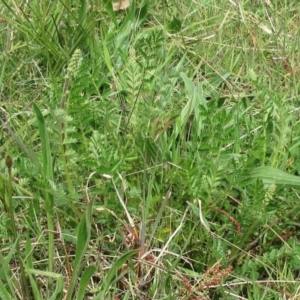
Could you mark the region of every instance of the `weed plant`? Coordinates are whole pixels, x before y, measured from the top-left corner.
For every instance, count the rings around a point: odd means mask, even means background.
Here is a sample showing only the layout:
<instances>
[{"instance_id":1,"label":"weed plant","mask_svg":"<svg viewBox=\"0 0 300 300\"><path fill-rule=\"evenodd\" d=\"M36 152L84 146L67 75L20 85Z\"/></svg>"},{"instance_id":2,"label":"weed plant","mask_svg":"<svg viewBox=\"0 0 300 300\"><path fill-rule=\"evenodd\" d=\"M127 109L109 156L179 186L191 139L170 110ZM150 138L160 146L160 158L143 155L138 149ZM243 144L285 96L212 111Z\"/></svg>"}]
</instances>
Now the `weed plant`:
<instances>
[{"instance_id":1,"label":"weed plant","mask_svg":"<svg viewBox=\"0 0 300 300\"><path fill-rule=\"evenodd\" d=\"M1 0L0 5L0 106L1 110L0 161L0 299L186 299L299 299L300 250L299 237L299 122L299 5L297 1L214 1L120 1L114 5L109 0L71 1L66 0L38 1Z\"/></svg>"}]
</instances>

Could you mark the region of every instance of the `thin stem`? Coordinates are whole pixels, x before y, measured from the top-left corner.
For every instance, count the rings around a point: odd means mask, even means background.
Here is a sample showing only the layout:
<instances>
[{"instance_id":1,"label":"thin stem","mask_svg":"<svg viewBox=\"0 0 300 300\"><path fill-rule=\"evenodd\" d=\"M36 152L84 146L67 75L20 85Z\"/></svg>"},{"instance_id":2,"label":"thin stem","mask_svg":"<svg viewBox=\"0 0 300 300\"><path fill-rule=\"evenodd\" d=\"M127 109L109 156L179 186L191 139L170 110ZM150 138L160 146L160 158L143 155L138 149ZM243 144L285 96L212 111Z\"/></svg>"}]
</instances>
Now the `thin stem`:
<instances>
[{"instance_id":1,"label":"thin stem","mask_svg":"<svg viewBox=\"0 0 300 300\"><path fill-rule=\"evenodd\" d=\"M65 156L66 150L66 146L64 143L66 137L65 132L65 126L66 128L65 122L61 122L61 139L62 155L64 168L66 176L66 178L69 190L72 196L74 196L73 184L72 183L69 172L67 164L68 164L68 161L66 155ZM61 106L62 110L66 111L67 109L67 98L69 93L68 91L70 83L71 74L68 70L65 80L63 88L62 96L61 101Z\"/></svg>"}]
</instances>

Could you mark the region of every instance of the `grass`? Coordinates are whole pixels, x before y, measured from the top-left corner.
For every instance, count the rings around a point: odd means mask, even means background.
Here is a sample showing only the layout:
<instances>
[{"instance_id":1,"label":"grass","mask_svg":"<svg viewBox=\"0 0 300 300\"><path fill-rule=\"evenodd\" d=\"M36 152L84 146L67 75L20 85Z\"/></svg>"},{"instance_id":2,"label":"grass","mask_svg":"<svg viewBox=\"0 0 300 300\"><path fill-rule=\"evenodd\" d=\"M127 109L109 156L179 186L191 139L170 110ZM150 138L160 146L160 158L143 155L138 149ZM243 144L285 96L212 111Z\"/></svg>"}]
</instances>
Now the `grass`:
<instances>
[{"instance_id":1,"label":"grass","mask_svg":"<svg viewBox=\"0 0 300 300\"><path fill-rule=\"evenodd\" d=\"M2 0L0 6L1 55L0 74L1 112L0 159L0 299L7 299L247 299L299 299L300 246L298 234L299 222L299 100L299 4L295 1L131 1L130 6L122 11L108 1L12 1Z\"/></svg>"}]
</instances>

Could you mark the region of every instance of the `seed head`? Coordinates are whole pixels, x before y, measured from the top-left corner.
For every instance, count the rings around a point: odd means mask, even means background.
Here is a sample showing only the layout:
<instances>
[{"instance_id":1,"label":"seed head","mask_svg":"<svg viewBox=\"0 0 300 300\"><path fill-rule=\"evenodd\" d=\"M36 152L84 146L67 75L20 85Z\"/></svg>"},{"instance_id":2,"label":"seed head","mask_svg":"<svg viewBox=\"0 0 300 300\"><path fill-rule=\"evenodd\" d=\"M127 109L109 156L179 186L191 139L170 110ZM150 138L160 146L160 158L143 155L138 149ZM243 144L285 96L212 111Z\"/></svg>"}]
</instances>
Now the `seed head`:
<instances>
[{"instance_id":1,"label":"seed head","mask_svg":"<svg viewBox=\"0 0 300 300\"><path fill-rule=\"evenodd\" d=\"M5 162L6 165L9 170L11 168L13 163L13 159L9 156L7 156Z\"/></svg>"},{"instance_id":2,"label":"seed head","mask_svg":"<svg viewBox=\"0 0 300 300\"><path fill-rule=\"evenodd\" d=\"M78 71L79 67L81 63L82 57L82 53L80 49L76 49L72 56L67 69L69 74L76 76L76 74Z\"/></svg>"}]
</instances>

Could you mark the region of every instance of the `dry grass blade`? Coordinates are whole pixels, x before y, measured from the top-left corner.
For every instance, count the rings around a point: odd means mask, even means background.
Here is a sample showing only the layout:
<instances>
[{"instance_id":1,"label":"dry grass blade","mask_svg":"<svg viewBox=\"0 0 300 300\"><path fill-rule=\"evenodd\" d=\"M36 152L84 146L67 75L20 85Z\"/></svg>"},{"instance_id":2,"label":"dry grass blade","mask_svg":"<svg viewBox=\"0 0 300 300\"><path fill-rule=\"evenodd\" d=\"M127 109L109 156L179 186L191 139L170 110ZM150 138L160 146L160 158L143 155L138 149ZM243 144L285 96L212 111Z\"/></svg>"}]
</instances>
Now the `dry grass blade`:
<instances>
[{"instance_id":1,"label":"dry grass blade","mask_svg":"<svg viewBox=\"0 0 300 300\"><path fill-rule=\"evenodd\" d=\"M183 216L179 225L170 237L164 246L161 250L160 254L156 257L154 261L153 266L156 265L160 258L164 255L170 244L173 239L181 229L184 223L186 216L187 213L189 209L188 206L185 211ZM151 272L153 268L152 266L145 277L146 278L148 277Z\"/></svg>"}]
</instances>

